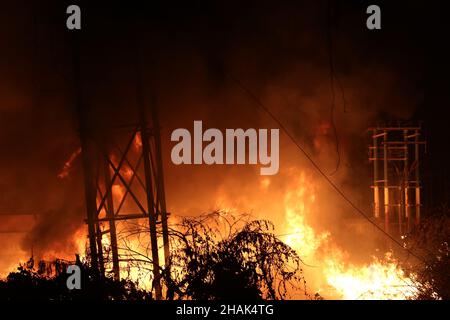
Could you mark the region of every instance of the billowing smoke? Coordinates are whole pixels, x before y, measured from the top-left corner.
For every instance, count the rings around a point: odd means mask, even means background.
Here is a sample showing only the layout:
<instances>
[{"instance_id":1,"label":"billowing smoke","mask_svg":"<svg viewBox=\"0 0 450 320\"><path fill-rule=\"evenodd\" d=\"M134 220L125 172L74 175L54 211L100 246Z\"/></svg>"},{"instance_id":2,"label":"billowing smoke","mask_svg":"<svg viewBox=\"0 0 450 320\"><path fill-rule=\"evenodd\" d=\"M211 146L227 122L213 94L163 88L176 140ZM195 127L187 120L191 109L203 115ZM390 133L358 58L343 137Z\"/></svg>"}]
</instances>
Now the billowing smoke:
<instances>
[{"instance_id":1,"label":"billowing smoke","mask_svg":"<svg viewBox=\"0 0 450 320\"><path fill-rule=\"evenodd\" d=\"M332 8L331 25L323 2L299 6L268 4L253 7L219 2L198 7L185 5L172 11L161 5L129 12L118 7L97 8L86 4L86 15L80 48L83 101L101 123L118 124L133 118L136 108L136 62L144 75L144 86L155 94L160 115L168 206L173 215L193 215L228 206L283 224L283 198L292 185L292 167L304 171L317 185L317 210L308 216L309 223L319 230L328 230L341 245L357 253L373 246L371 230L322 179L285 134L281 132L280 171L266 186L256 166L176 166L170 163L170 133L177 128L192 128L193 120L203 120L204 128L277 128L276 124L241 86L245 86L278 118L319 165L359 205L370 213L370 173L368 165L365 129L375 121L386 119L408 119L420 99L420 92L416 88L416 73L406 71L401 57L391 56L391 60L383 59L376 39L367 36L366 30L352 30L363 17L353 8ZM31 27L33 19L22 21L0 20L9 26L0 28L3 37L8 29L10 43L2 46L2 56L11 58L0 61L3 71L0 80L0 142L2 149L0 171L1 211L7 213L31 213L37 215L20 241L25 256L32 247L35 255L71 255L76 250L75 235L83 227L85 214L81 160L75 160L67 179L57 178L65 163L79 147L74 101L71 34L57 26L61 21L52 16L55 10L37 17L38 29L35 35L22 31L23 25ZM24 11L31 18L32 8L11 8L16 15ZM136 50L139 44L141 60L137 60ZM141 18L142 24L130 23Z\"/></svg>"}]
</instances>

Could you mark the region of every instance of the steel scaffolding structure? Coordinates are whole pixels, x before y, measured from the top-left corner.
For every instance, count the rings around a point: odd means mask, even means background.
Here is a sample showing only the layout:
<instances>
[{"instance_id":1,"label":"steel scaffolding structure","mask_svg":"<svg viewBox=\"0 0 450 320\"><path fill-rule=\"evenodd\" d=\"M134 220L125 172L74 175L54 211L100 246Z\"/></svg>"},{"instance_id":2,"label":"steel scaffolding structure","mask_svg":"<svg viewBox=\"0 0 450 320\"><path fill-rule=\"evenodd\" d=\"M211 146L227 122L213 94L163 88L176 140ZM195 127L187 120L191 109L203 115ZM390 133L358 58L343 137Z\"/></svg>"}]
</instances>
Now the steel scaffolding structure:
<instances>
[{"instance_id":1,"label":"steel scaffolding structure","mask_svg":"<svg viewBox=\"0 0 450 320\"><path fill-rule=\"evenodd\" d=\"M148 219L150 241L154 294L156 299L162 299L161 276L161 269L158 248L158 243L162 238L165 267L169 267L169 245L168 228L162 160L160 130L156 108L153 101L149 108L151 113L147 114L142 77L140 67L136 64L138 116L134 124L110 126L106 119L100 126L99 119L92 117L83 98L81 87L78 40L76 37L74 55L74 74L76 105L78 115L83 167L89 243L89 252L92 269L97 270L100 275L104 275L106 266L111 264L105 260L104 245L101 240L106 236L110 243L108 250L112 255L112 272L116 280L120 278L120 261L117 230L117 222L123 220ZM114 193L114 188L124 190L123 194Z\"/></svg>"},{"instance_id":2,"label":"steel scaffolding structure","mask_svg":"<svg viewBox=\"0 0 450 320\"><path fill-rule=\"evenodd\" d=\"M387 232L396 233L401 236L410 230L412 225L420 223L421 209L421 195L420 164L421 146L425 146L425 141L420 141L422 125L398 122L394 124L386 124L369 128L372 143L369 147L369 159L373 164L373 197L374 201L373 206L374 217L384 223L384 227Z\"/></svg>"}]
</instances>

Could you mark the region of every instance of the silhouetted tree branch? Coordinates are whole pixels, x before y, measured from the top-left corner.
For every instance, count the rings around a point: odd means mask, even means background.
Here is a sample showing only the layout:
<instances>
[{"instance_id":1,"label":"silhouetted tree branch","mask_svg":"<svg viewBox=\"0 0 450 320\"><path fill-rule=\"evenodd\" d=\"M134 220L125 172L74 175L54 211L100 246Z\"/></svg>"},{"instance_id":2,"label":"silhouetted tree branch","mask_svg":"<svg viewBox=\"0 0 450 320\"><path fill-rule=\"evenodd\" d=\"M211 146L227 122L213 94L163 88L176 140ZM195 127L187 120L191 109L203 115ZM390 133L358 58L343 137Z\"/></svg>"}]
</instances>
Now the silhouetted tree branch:
<instances>
[{"instance_id":1,"label":"silhouetted tree branch","mask_svg":"<svg viewBox=\"0 0 450 320\"><path fill-rule=\"evenodd\" d=\"M163 278L168 289L168 298L189 299L274 299L285 299L290 287L295 288L300 284L305 292L305 284L301 267L301 259L295 251L276 237L273 231L275 226L268 220L258 220L248 221L248 216L234 216L219 211L196 218L183 219L181 223L170 230L172 248L170 274L163 271Z\"/></svg>"}]
</instances>

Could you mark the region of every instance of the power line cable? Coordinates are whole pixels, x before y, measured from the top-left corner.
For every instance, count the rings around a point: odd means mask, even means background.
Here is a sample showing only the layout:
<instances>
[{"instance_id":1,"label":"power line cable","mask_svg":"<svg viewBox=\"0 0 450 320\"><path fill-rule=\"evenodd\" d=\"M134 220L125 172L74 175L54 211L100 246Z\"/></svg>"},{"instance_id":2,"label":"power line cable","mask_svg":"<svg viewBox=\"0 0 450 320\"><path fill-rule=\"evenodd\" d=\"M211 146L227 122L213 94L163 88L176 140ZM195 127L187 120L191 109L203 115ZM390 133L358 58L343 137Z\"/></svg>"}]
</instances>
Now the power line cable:
<instances>
[{"instance_id":1,"label":"power line cable","mask_svg":"<svg viewBox=\"0 0 450 320\"><path fill-rule=\"evenodd\" d=\"M256 95L241 82L229 73L226 73L226 77L227 76L241 88L261 109L267 113L270 117L288 137L303 154L320 174L331 186L350 206L379 231L401 248L416 258L424 263L426 263L425 259L417 255L409 249L407 248L390 234L384 230L377 224L361 209L350 199L347 196L328 176L319 166L304 148L300 145L289 131L283 124L262 102Z\"/></svg>"},{"instance_id":2,"label":"power line cable","mask_svg":"<svg viewBox=\"0 0 450 320\"><path fill-rule=\"evenodd\" d=\"M334 175L339 169L341 160L339 138L338 133L334 118L335 100L335 88L334 81L335 77L334 64L333 48L332 35L331 23L332 9L329 1L327 1L327 28L326 33L328 54L329 70L330 84L331 96L330 117L330 121L332 126L335 139L335 145L337 158L336 163L335 169L330 174L330 176Z\"/></svg>"}]
</instances>

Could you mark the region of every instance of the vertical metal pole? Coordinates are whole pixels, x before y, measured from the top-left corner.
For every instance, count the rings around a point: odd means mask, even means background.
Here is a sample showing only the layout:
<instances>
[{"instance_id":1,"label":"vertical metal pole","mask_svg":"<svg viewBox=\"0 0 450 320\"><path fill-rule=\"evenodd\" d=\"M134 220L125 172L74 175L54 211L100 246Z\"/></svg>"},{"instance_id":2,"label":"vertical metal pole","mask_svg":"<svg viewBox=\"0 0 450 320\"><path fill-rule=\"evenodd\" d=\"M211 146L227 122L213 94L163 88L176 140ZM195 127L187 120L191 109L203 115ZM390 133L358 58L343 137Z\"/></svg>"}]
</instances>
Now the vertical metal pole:
<instances>
[{"instance_id":1,"label":"vertical metal pole","mask_svg":"<svg viewBox=\"0 0 450 320\"><path fill-rule=\"evenodd\" d=\"M98 251L97 253L98 257L98 261L100 273L103 277L105 274L105 267L103 255L102 233L100 226L100 223L97 221L95 222L96 236L97 249Z\"/></svg>"},{"instance_id":2,"label":"vertical metal pole","mask_svg":"<svg viewBox=\"0 0 450 320\"><path fill-rule=\"evenodd\" d=\"M398 225L398 229L399 235L402 235L403 231L403 227L404 201L404 190L403 185L400 185L398 189L400 194L400 202L399 206L396 207L397 209Z\"/></svg>"},{"instance_id":3,"label":"vertical metal pole","mask_svg":"<svg viewBox=\"0 0 450 320\"><path fill-rule=\"evenodd\" d=\"M114 279L120 280L120 274L119 261L117 240L115 220L114 219L115 214L114 207L114 203L112 193L112 188L108 188L106 191L107 203L106 210L106 214L109 219L109 229L111 249L112 253L113 265L113 271ZM104 172L105 186L110 186L111 184L110 166L109 165L108 159L104 159Z\"/></svg>"},{"instance_id":4,"label":"vertical metal pole","mask_svg":"<svg viewBox=\"0 0 450 320\"><path fill-rule=\"evenodd\" d=\"M389 206L389 191L388 170L388 151L387 136L387 132L388 131L384 130L384 140L383 138L384 143L383 147L384 157L384 204L385 226L386 233L387 232L389 232L389 211L390 213Z\"/></svg>"},{"instance_id":5,"label":"vertical metal pole","mask_svg":"<svg viewBox=\"0 0 450 320\"><path fill-rule=\"evenodd\" d=\"M149 219L150 233L152 256L153 272L154 278L155 296L157 300L162 299L162 292L160 280L159 259L157 238L156 217L156 211L154 199L153 194L153 188L151 176L150 147L147 133L147 129L144 118L142 118L141 130L142 146L143 157L144 163L145 179L146 189L147 203Z\"/></svg>"},{"instance_id":6,"label":"vertical metal pole","mask_svg":"<svg viewBox=\"0 0 450 320\"><path fill-rule=\"evenodd\" d=\"M373 143L374 149L373 147L374 168L373 166L374 172L374 215L377 220L380 216L380 207L379 192L378 179L379 181L378 174L378 144L377 131L375 128L373 131Z\"/></svg>"},{"instance_id":7,"label":"vertical metal pole","mask_svg":"<svg viewBox=\"0 0 450 320\"><path fill-rule=\"evenodd\" d=\"M170 252L169 243L167 213L165 196L164 177L163 173L162 156L162 152L160 132L159 118L155 101L152 101L151 106L152 117L153 123L153 135L155 143L156 152L157 178L157 197L161 212L161 218L163 238L164 251L164 255L165 265L167 272L170 272L169 265L170 267Z\"/></svg>"},{"instance_id":8,"label":"vertical metal pole","mask_svg":"<svg viewBox=\"0 0 450 320\"><path fill-rule=\"evenodd\" d=\"M416 128L415 133L415 159L416 163L415 174L416 185L415 190L415 200L416 206L415 219L415 223L418 224L420 223L421 200L420 190L420 186L419 165L419 132Z\"/></svg>"},{"instance_id":9,"label":"vertical metal pole","mask_svg":"<svg viewBox=\"0 0 450 320\"><path fill-rule=\"evenodd\" d=\"M139 61L139 47L138 49L138 53L135 65L136 65L137 87L137 96L140 120L140 131L142 143L142 149L144 164L145 183L146 187L147 208L149 217L150 236L152 256L153 275L154 277L155 298L158 300L162 299L162 294L160 269L157 237L156 216L157 212L156 211L155 202L153 192L153 187L151 169L151 158L147 121L147 116L145 111L145 107L143 91L143 81Z\"/></svg>"},{"instance_id":10,"label":"vertical metal pole","mask_svg":"<svg viewBox=\"0 0 450 320\"><path fill-rule=\"evenodd\" d=\"M409 232L410 230L410 214L409 193L409 187L410 183L409 179L410 175L409 170L409 165L408 134L408 130L404 130L405 152L404 173L404 179L403 177L404 183L404 213L406 221L406 231Z\"/></svg>"},{"instance_id":11,"label":"vertical metal pole","mask_svg":"<svg viewBox=\"0 0 450 320\"><path fill-rule=\"evenodd\" d=\"M73 71L75 91L76 108L78 116L82 154L82 158L84 174L85 193L85 197L87 213L87 218L89 243L91 263L91 266L94 271L99 271L96 238L95 222L97 209L96 206L96 186L92 169L92 163L93 145L88 134L88 127L86 123L86 116L82 96L80 77L79 46L78 32L73 35Z\"/></svg>"}]
</instances>

